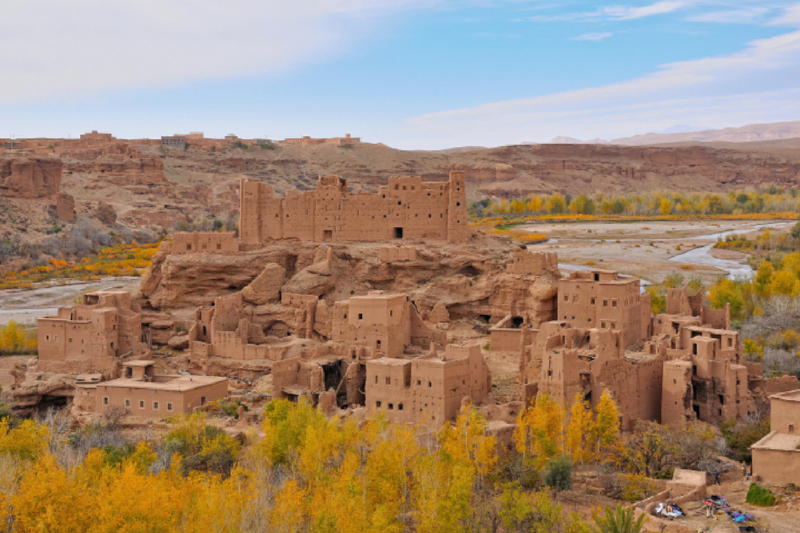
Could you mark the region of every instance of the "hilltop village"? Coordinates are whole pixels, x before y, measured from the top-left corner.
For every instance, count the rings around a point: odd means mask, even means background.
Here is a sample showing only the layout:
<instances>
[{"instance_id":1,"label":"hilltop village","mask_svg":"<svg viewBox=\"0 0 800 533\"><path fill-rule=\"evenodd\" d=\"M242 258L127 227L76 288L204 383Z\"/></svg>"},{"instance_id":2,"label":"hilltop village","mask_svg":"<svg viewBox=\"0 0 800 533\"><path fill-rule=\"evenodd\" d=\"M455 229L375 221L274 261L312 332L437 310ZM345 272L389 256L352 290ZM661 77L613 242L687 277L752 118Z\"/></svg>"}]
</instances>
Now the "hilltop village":
<instances>
[{"instance_id":1,"label":"hilltop village","mask_svg":"<svg viewBox=\"0 0 800 533\"><path fill-rule=\"evenodd\" d=\"M322 175L316 189L277 197L268 184L247 180L240 182L241 226L236 232L178 233L164 241L137 293L103 291L84 295L82 302L39 320L39 357L14 369L15 385L6 393L20 410L31 412L47 405L70 405L74 421L84 425L115 410L132 427L163 417L203 409L229 397L254 407L275 398L305 399L325 413L352 416L381 413L389 420L437 429L454 419L462 404L472 403L485 413L499 442L510 444L517 413L543 392L567 408L578 393L594 407L606 389L619 405L623 430L642 420L671 424L688 419L714 424L768 410L771 398L782 398L781 416L799 403L794 400L796 377L764 379L759 364L746 361L738 332L731 329L729 308L712 310L686 288L669 290L666 313L654 316L639 279L602 269L561 273L555 253L534 253L506 238L489 237L467 226L465 172L451 171L446 181L425 182L419 177L393 177L375 193L350 193L344 178ZM756 467L768 472L786 459L776 454L795 431L793 424L775 430L761 443L764 458ZM258 415L250 414L239 422L257 424Z\"/></svg>"}]
</instances>

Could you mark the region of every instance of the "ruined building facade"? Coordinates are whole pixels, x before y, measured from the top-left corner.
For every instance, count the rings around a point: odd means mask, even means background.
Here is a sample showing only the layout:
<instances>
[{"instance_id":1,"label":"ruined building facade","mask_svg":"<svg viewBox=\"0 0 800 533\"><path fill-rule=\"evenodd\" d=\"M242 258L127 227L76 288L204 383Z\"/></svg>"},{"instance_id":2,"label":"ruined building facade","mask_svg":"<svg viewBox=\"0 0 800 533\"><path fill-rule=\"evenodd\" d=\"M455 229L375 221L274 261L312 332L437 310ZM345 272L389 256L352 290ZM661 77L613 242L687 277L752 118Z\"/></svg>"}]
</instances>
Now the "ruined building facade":
<instances>
[{"instance_id":1,"label":"ruined building facade","mask_svg":"<svg viewBox=\"0 0 800 533\"><path fill-rule=\"evenodd\" d=\"M717 424L726 419L746 417L756 412L768 391L775 387L796 387L796 380L770 384L762 378L760 364L746 362L737 331L730 330L729 309L713 310L704 308L700 299L689 296L687 289L673 289L668 292L668 311L676 314L651 315L649 295L640 295L640 280L621 276L613 271L575 272L559 281L558 320L544 323L528 334L530 344L523 349L520 368L526 398L545 392L567 408L578 394L594 407L605 389L611 390L620 409L624 428L629 428L635 420L652 420L671 425L691 418Z\"/></svg>"},{"instance_id":2,"label":"ruined building facade","mask_svg":"<svg viewBox=\"0 0 800 533\"><path fill-rule=\"evenodd\" d=\"M363 242L399 239L420 239L445 240L451 243L465 243L468 237L465 172L452 171L447 182L422 182L421 177L390 177L386 187L380 187L377 193L349 193L345 179L338 176L321 176L316 190L303 192L291 191L283 198L276 197L270 185L260 182L243 180L241 186L241 243L247 245L258 245L275 239L296 238L302 241L321 242Z\"/></svg>"}]
</instances>

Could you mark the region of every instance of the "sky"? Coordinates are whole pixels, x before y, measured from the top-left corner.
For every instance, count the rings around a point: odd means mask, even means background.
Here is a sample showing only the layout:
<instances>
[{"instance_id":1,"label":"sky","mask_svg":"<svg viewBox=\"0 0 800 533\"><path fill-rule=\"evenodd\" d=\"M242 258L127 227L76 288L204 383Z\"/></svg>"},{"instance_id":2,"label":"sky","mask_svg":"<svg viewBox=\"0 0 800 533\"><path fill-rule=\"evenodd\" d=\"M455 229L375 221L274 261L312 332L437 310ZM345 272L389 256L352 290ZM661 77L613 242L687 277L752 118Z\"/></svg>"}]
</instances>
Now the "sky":
<instances>
[{"instance_id":1,"label":"sky","mask_svg":"<svg viewBox=\"0 0 800 533\"><path fill-rule=\"evenodd\" d=\"M557 136L607 139L666 130L678 124L708 129L800 119L800 0L676 0L609 2L573 0L282 0L113 0L25 0L19 3L3 0L0 21L0 137L74 137L93 129L122 138L143 138L202 130L210 138L232 133L244 138L331 137L349 134L405 150L547 142Z\"/></svg>"}]
</instances>

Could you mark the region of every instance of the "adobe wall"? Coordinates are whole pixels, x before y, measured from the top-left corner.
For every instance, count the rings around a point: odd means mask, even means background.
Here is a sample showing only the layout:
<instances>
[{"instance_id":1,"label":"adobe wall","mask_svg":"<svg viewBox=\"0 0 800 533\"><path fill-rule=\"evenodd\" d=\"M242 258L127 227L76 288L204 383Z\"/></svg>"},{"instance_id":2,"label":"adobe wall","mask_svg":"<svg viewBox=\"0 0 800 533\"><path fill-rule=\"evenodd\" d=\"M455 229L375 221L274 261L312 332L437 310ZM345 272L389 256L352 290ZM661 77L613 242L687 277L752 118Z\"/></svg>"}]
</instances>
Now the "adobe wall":
<instances>
[{"instance_id":1,"label":"adobe wall","mask_svg":"<svg viewBox=\"0 0 800 533\"><path fill-rule=\"evenodd\" d=\"M506 271L510 274L525 276L540 276L548 273L560 278L560 272L558 268L558 259L556 253L535 253L523 248L514 250L512 261L507 265Z\"/></svg>"},{"instance_id":2,"label":"adobe wall","mask_svg":"<svg viewBox=\"0 0 800 533\"><path fill-rule=\"evenodd\" d=\"M216 254L234 254L239 253L239 242L235 232L178 232L173 235L173 242L171 253L177 255L201 253Z\"/></svg>"},{"instance_id":3,"label":"adobe wall","mask_svg":"<svg viewBox=\"0 0 800 533\"><path fill-rule=\"evenodd\" d=\"M661 420L662 424L674 427L684 422L687 416L692 416L692 401L691 386L692 366L691 362L683 360L674 360L664 363L662 387Z\"/></svg>"},{"instance_id":4,"label":"adobe wall","mask_svg":"<svg viewBox=\"0 0 800 533\"><path fill-rule=\"evenodd\" d=\"M790 483L796 484L800 478L800 452L793 450L776 450L752 448L752 472L755 479L778 485L786 485Z\"/></svg>"},{"instance_id":5,"label":"adobe wall","mask_svg":"<svg viewBox=\"0 0 800 533\"><path fill-rule=\"evenodd\" d=\"M96 397L96 413L103 413L108 407L120 407L127 408L131 415L145 417L161 417L176 413L190 413L196 408L201 406L201 399L205 398L205 404L228 395L228 380L218 382L182 391L132 387L128 388L106 386L102 382L98 384L95 391ZM173 410L168 410L168 403L172 403ZM126 400L130 401L130 406L126 407ZM104 398L108 398L108 405L105 404ZM144 402L144 408L140 407L140 402ZM158 401L158 408L154 405Z\"/></svg>"},{"instance_id":6,"label":"adobe wall","mask_svg":"<svg viewBox=\"0 0 800 533\"><path fill-rule=\"evenodd\" d=\"M344 179L337 176L321 176L316 190L303 192L291 191L283 198L277 198L268 184L243 180L241 187L241 213L240 226L242 243L248 245L261 244L273 239L296 238L303 241L320 242L366 242L399 239L436 239L456 243L467 242L468 236L465 177L463 172L453 171L448 182L423 183L420 177L390 177L386 187L380 187L378 193L349 193Z\"/></svg>"},{"instance_id":7,"label":"adobe wall","mask_svg":"<svg viewBox=\"0 0 800 533\"><path fill-rule=\"evenodd\" d=\"M38 324L39 359L41 368L52 371L56 368L66 367L55 363L70 361L87 361L80 367L82 372L92 369L112 370L115 358L131 355L143 355L146 351L146 347L142 342L141 315L138 311L131 308L131 294L124 291L102 291L84 295L83 304L59 309L56 316L40 318Z\"/></svg>"},{"instance_id":8,"label":"adobe wall","mask_svg":"<svg viewBox=\"0 0 800 533\"><path fill-rule=\"evenodd\" d=\"M800 435L800 402L796 400L786 399L777 395L770 397L770 406L771 430L787 434Z\"/></svg>"},{"instance_id":9,"label":"adobe wall","mask_svg":"<svg viewBox=\"0 0 800 533\"><path fill-rule=\"evenodd\" d=\"M378 256L380 261L388 263L402 261L417 261L417 249L409 246L386 246L379 249L379 254Z\"/></svg>"},{"instance_id":10,"label":"adobe wall","mask_svg":"<svg viewBox=\"0 0 800 533\"><path fill-rule=\"evenodd\" d=\"M407 296L403 294L385 295L371 292L368 296L352 297L347 302L335 302L332 313L332 340L351 344L367 346L380 356L399 357L412 342L411 311Z\"/></svg>"},{"instance_id":11,"label":"adobe wall","mask_svg":"<svg viewBox=\"0 0 800 533\"><path fill-rule=\"evenodd\" d=\"M4 155L0 160L0 196L22 198L41 198L53 195L59 192L62 174L62 163L59 158L51 157L25 156L26 157Z\"/></svg>"}]
</instances>

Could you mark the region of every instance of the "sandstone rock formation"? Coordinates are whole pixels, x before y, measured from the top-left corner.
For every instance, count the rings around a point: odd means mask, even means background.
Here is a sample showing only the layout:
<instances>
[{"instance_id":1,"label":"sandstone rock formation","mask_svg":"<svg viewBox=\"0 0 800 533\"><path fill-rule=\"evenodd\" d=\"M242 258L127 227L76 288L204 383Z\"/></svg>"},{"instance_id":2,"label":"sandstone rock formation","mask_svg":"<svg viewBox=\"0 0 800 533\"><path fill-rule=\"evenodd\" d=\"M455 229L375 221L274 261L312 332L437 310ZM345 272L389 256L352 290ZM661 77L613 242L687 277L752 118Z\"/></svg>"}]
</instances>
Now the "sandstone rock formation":
<instances>
[{"instance_id":1,"label":"sandstone rock formation","mask_svg":"<svg viewBox=\"0 0 800 533\"><path fill-rule=\"evenodd\" d=\"M112 206L101 200L98 204L96 212L96 216L100 221L109 226L113 226L116 222L117 218L116 212Z\"/></svg>"},{"instance_id":2,"label":"sandstone rock formation","mask_svg":"<svg viewBox=\"0 0 800 533\"><path fill-rule=\"evenodd\" d=\"M28 156L24 157L4 156L0 158L0 196L26 198L40 198L49 196L59 192L59 188L61 181L62 163L60 159L54 158Z\"/></svg>"},{"instance_id":3,"label":"sandstone rock formation","mask_svg":"<svg viewBox=\"0 0 800 533\"><path fill-rule=\"evenodd\" d=\"M262 305L271 302L277 302L280 297L280 290L285 280L286 270L278 264L272 263L268 263L265 267L261 274L242 290L242 297L246 301L256 305Z\"/></svg>"}]
</instances>

